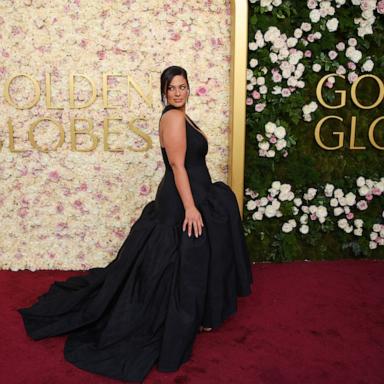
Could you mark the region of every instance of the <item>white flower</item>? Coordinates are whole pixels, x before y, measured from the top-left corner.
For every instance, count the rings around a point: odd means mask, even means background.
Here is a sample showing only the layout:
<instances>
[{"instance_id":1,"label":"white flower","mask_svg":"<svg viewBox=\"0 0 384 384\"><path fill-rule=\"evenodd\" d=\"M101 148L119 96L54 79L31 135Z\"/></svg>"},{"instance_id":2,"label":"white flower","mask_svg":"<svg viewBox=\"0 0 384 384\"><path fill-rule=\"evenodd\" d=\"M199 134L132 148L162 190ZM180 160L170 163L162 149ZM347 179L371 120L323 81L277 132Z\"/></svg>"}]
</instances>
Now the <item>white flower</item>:
<instances>
[{"instance_id":1,"label":"white flower","mask_svg":"<svg viewBox=\"0 0 384 384\"><path fill-rule=\"evenodd\" d=\"M268 42L273 42L280 36L280 32L278 28L274 26L270 26L264 35L264 40Z\"/></svg>"},{"instance_id":2,"label":"white flower","mask_svg":"<svg viewBox=\"0 0 384 384\"><path fill-rule=\"evenodd\" d=\"M309 228L308 225L301 225L299 229L301 233L306 234L309 232Z\"/></svg>"},{"instance_id":3,"label":"white flower","mask_svg":"<svg viewBox=\"0 0 384 384\"><path fill-rule=\"evenodd\" d=\"M300 198L295 198L293 201L296 206L299 207L302 205L302 199Z\"/></svg>"},{"instance_id":4,"label":"white flower","mask_svg":"<svg viewBox=\"0 0 384 384\"><path fill-rule=\"evenodd\" d=\"M307 224L308 222L308 216L307 214L303 214L300 218L300 220L299 218L301 224Z\"/></svg>"},{"instance_id":5,"label":"white flower","mask_svg":"<svg viewBox=\"0 0 384 384\"><path fill-rule=\"evenodd\" d=\"M354 234L354 235L358 236L362 236L362 229L360 228L355 228L353 232Z\"/></svg>"},{"instance_id":6,"label":"white flower","mask_svg":"<svg viewBox=\"0 0 384 384\"><path fill-rule=\"evenodd\" d=\"M359 176L361 177L358 177L356 181L356 185L359 187L363 187L361 186L365 185L365 178L363 176Z\"/></svg>"},{"instance_id":7,"label":"white flower","mask_svg":"<svg viewBox=\"0 0 384 384\"><path fill-rule=\"evenodd\" d=\"M282 231L286 233L291 232L293 228L291 224L289 223L284 223L282 227Z\"/></svg>"},{"instance_id":8,"label":"white flower","mask_svg":"<svg viewBox=\"0 0 384 384\"><path fill-rule=\"evenodd\" d=\"M315 72L319 72L321 69L321 65L316 63L314 65L313 63L312 70Z\"/></svg>"},{"instance_id":9,"label":"white flower","mask_svg":"<svg viewBox=\"0 0 384 384\"><path fill-rule=\"evenodd\" d=\"M356 63L360 61L362 57L362 52L356 49L352 46L351 46L346 49L346 56L354 62Z\"/></svg>"},{"instance_id":10,"label":"white flower","mask_svg":"<svg viewBox=\"0 0 384 384\"><path fill-rule=\"evenodd\" d=\"M325 196L330 197L331 197L334 189L335 188L334 185L327 183L324 190Z\"/></svg>"},{"instance_id":11,"label":"white flower","mask_svg":"<svg viewBox=\"0 0 384 384\"><path fill-rule=\"evenodd\" d=\"M255 200L249 200L246 205L247 209L250 211L256 208L257 206L257 204Z\"/></svg>"},{"instance_id":12,"label":"white flower","mask_svg":"<svg viewBox=\"0 0 384 384\"><path fill-rule=\"evenodd\" d=\"M285 139L279 139L276 143L275 145L277 150L280 151L287 146L287 143Z\"/></svg>"},{"instance_id":13,"label":"white flower","mask_svg":"<svg viewBox=\"0 0 384 384\"><path fill-rule=\"evenodd\" d=\"M271 122L268 122L265 126L265 131L266 133L270 133L273 134L277 127L275 123Z\"/></svg>"},{"instance_id":14,"label":"white flower","mask_svg":"<svg viewBox=\"0 0 384 384\"><path fill-rule=\"evenodd\" d=\"M265 141L261 141L263 142L259 142L258 145L260 149L267 151L269 148L270 147L269 142Z\"/></svg>"},{"instance_id":15,"label":"white flower","mask_svg":"<svg viewBox=\"0 0 384 384\"><path fill-rule=\"evenodd\" d=\"M377 247L377 243L373 241L370 241L369 244L369 248L372 249L376 249Z\"/></svg>"},{"instance_id":16,"label":"white flower","mask_svg":"<svg viewBox=\"0 0 384 384\"><path fill-rule=\"evenodd\" d=\"M304 22L302 23L300 28L305 32L309 32L310 31L312 27L310 23Z\"/></svg>"},{"instance_id":17,"label":"white flower","mask_svg":"<svg viewBox=\"0 0 384 384\"><path fill-rule=\"evenodd\" d=\"M257 211L252 214L252 219L255 220L262 220L263 218L263 213L259 211Z\"/></svg>"},{"instance_id":18,"label":"white flower","mask_svg":"<svg viewBox=\"0 0 384 384\"><path fill-rule=\"evenodd\" d=\"M271 52L270 55L270 59L272 63L273 63L277 62L278 58L277 54L273 52Z\"/></svg>"},{"instance_id":19,"label":"white flower","mask_svg":"<svg viewBox=\"0 0 384 384\"><path fill-rule=\"evenodd\" d=\"M296 45L298 41L295 37L291 37L287 39L287 46L290 48L296 46Z\"/></svg>"},{"instance_id":20,"label":"white flower","mask_svg":"<svg viewBox=\"0 0 384 384\"><path fill-rule=\"evenodd\" d=\"M343 218L338 220L338 225L341 229L345 229L348 225L348 223L347 219Z\"/></svg>"},{"instance_id":21,"label":"white flower","mask_svg":"<svg viewBox=\"0 0 384 384\"><path fill-rule=\"evenodd\" d=\"M281 139L285 137L286 135L286 131L284 127L283 126L280 126L276 127L276 128L274 133L277 138Z\"/></svg>"},{"instance_id":22,"label":"white flower","mask_svg":"<svg viewBox=\"0 0 384 384\"><path fill-rule=\"evenodd\" d=\"M346 202L349 206L351 206L355 205L356 201L356 195L354 193L350 192L345 196Z\"/></svg>"},{"instance_id":23,"label":"white flower","mask_svg":"<svg viewBox=\"0 0 384 384\"><path fill-rule=\"evenodd\" d=\"M361 228L363 225L363 220L359 219L355 219L354 222L354 223L357 228Z\"/></svg>"},{"instance_id":24,"label":"white flower","mask_svg":"<svg viewBox=\"0 0 384 384\"><path fill-rule=\"evenodd\" d=\"M303 33L303 32L300 28L296 28L294 32L294 37L297 39L301 38Z\"/></svg>"},{"instance_id":25,"label":"white flower","mask_svg":"<svg viewBox=\"0 0 384 384\"><path fill-rule=\"evenodd\" d=\"M337 208L334 208L334 216L338 216L344 213L344 212L343 208L339 207L335 207Z\"/></svg>"},{"instance_id":26,"label":"white flower","mask_svg":"<svg viewBox=\"0 0 384 384\"><path fill-rule=\"evenodd\" d=\"M367 187L369 186L363 185L364 186L360 187L358 191L359 191L359 195L362 196L366 196L370 191L371 190Z\"/></svg>"},{"instance_id":27,"label":"white flower","mask_svg":"<svg viewBox=\"0 0 384 384\"><path fill-rule=\"evenodd\" d=\"M253 57L250 61L250 67L253 68L257 66L258 64L258 60L254 58Z\"/></svg>"},{"instance_id":28,"label":"white flower","mask_svg":"<svg viewBox=\"0 0 384 384\"><path fill-rule=\"evenodd\" d=\"M348 45L353 47L357 45L357 40L354 38L349 38L348 41Z\"/></svg>"},{"instance_id":29,"label":"white flower","mask_svg":"<svg viewBox=\"0 0 384 384\"><path fill-rule=\"evenodd\" d=\"M365 72L371 72L374 66L373 60L369 59L363 64L362 69L362 71Z\"/></svg>"},{"instance_id":30,"label":"white flower","mask_svg":"<svg viewBox=\"0 0 384 384\"><path fill-rule=\"evenodd\" d=\"M281 186L281 182L277 180L278 181L273 181L271 185L272 188L278 190L280 190Z\"/></svg>"},{"instance_id":31,"label":"white flower","mask_svg":"<svg viewBox=\"0 0 384 384\"><path fill-rule=\"evenodd\" d=\"M265 211L264 215L270 218L276 215L276 209L271 205L267 205Z\"/></svg>"},{"instance_id":32,"label":"white flower","mask_svg":"<svg viewBox=\"0 0 384 384\"><path fill-rule=\"evenodd\" d=\"M342 189L340 188L338 188L334 190L334 196L338 199L339 199L344 196L344 193Z\"/></svg>"},{"instance_id":33,"label":"white flower","mask_svg":"<svg viewBox=\"0 0 384 384\"><path fill-rule=\"evenodd\" d=\"M312 10L311 10L309 15L312 22L312 23L316 23L320 20L321 14L320 16L320 11L318 9L314 9Z\"/></svg>"},{"instance_id":34,"label":"white flower","mask_svg":"<svg viewBox=\"0 0 384 384\"><path fill-rule=\"evenodd\" d=\"M328 214L326 207L322 206L319 206L317 210L316 215L319 217L326 217Z\"/></svg>"},{"instance_id":35,"label":"white flower","mask_svg":"<svg viewBox=\"0 0 384 384\"><path fill-rule=\"evenodd\" d=\"M338 200L337 198L332 198L330 201L330 206L333 207L337 207L339 205Z\"/></svg>"},{"instance_id":36,"label":"white flower","mask_svg":"<svg viewBox=\"0 0 384 384\"><path fill-rule=\"evenodd\" d=\"M337 19L335 18L331 18L333 19L328 20L326 24L327 29L331 32L332 32L336 31L338 27L338 23L339 23Z\"/></svg>"},{"instance_id":37,"label":"white flower","mask_svg":"<svg viewBox=\"0 0 384 384\"><path fill-rule=\"evenodd\" d=\"M258 47L256 43L257 42L250 42L248 46L249 48L249 50L254 51L258 49Z\"/></svg>"}]
</instances>

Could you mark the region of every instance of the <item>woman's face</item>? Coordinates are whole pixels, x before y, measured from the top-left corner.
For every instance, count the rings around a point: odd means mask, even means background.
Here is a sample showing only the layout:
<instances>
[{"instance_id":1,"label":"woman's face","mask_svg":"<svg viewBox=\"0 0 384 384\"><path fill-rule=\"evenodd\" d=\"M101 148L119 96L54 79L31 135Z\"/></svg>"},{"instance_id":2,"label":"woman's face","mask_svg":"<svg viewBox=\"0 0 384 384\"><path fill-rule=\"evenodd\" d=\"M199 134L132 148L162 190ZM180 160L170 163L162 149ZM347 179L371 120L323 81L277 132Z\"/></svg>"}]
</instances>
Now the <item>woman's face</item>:
<instances>
[{"instance_id":1,"label":"woman's face","mask_svg":"<svg viewBox=\"0 0 384 384\"><path fill-rule=\"evenodd\" d=\"M184 77L180 75L175 75L172 79L167 88L166 95L168 104L171 104L177 107L182 107L186 102L189 94L188 87L187 83Z\"/></svg>"}]
</instances>

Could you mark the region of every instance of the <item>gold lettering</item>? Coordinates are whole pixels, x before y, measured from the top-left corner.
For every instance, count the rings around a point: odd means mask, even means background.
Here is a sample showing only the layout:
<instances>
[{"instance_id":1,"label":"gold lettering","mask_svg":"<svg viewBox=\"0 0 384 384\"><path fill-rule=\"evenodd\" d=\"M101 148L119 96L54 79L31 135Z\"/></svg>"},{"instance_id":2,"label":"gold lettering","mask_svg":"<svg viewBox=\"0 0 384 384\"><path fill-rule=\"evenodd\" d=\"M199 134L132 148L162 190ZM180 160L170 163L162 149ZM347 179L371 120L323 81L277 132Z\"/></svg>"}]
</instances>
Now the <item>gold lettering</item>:
<instances>
[{"instance_id":1,"label":"gold lettering","mask_svg":"<svg viewBox=\"0 0 384 384\"><path fill-rule=\"evenodd\" d=\"M359 76L357 80L352 84L351 91L351 97L354 104L360 108L365 109L370 109L374 108L381 103L384 97L384 85L381 80L377 76L370 74L364 74L366 75ZM379 94L375 102L371 105L365 106L360 103L357 98L356 91L358 85L362 79L366 78L368 77L373 78L377 83L379 87Z\"/></svg>"},{"instance_id":2,"label":"gold lettering","mask_svg":"<svg viewBox=\"0 0 384 384\"><path fill-rule=\"evenodd\" d=\"M335 135L339 136L339 142L338 146L330 147L326 146L322 141L321 139L320 132L323 122L324 122L330 119L336 119L340 121L344 121L341 117L337 116L327 116L323 118L322 118L317 124L315 128L315 139L318 145L322 148L328 150L334 150L338 149L342 147L344 143L344 132L332 132L333 135Z\"/></svg>"},{"instance_id":3,"label":"gold lettering","mask_svg":"<svg viewBox=\"0 0 384 384\"><path fill-rule=\"evenodd\" d=\"M114 133L116 134L120 132L114 132L110 131L110 123L108 123L112 120L122 120L122 118L106 118L105 117L103 126L104 128L103 133L104 145L104 149L105 151L116 152L123 152L123 149L121 148L111 149L109 145L108 140L109 135Z\"/></svg>"},{"instance_id":4,"label":"gold lettering","mask_svg":"<svg viewBox=\"0 0 384 384\"><path fill-rule=\"evenodd\" d=\"M49 149L47 148L40 147L37 143L35 139L34 132L35 129L38 125L39 124L44 121L51 121L59 130L60 134L60 138L57 144L53 149L54 151L58 149L57 148L62 146L64 142L64 132L63 128L61 124L55 120L51 118L43 118L45 117L37 119L34 123L31 124L29 131L29 140L31 143L32 147L36 149L41 152L49 152Z\"/></svg>"},{"instance_id":5,"label":"gold lettering","mask_svg":"<svg viewBox=\"0 0 384 384\"><path fill-rule=\"evenodd\" d=\"M152 141L149 135L141 131L136 127L134 123L139 120L147 121L143 118L135 118L135 119L129 122L129 129L144 139L147 144L144 148L140 149L137 149L130 146L128 147L133 151L138 152L142 152L146 151L151 148L152 148Z\"/></svg>"},{"instance_id":6,"label":"gold lettering","mask_svg":"<svg viewBox=\"0 0 384 384\"><path fill-rule=\"evenodd\" d=\"M374 137L374 133L376 126L378 122L384 119L384 116L380 116L382 117L379 117L372 122L369 128L369 134L368 134L370 142L374 147L380 150L384 150L384 147L377 144Z\"/></svg>"},{"instance_id":7,"label":"gold lettering","mask_svg":"<svg viewBox=\"0 0 384 384\"><path fill-rule=\"evenodd\" d=\"M25 150L21 150L15 149L14 136L14 128L11 119L8 119L7 123L8 127L9 135L9 146L10 152L19 153L27 151Z\"/></svg>"},{"instance_id":8,"label":"gold lettering","mask_svg":"<svg viewBox=\"0 0 384 384\"><path fill-rule=\"evenodd\" d=\"M355 145L356 127L356 116L352 116L351 124L350 141L350 149L366 149L366 147L365 146L361 147L356 147Z\"/></svg>"},{"instance_id":9,"label":"gold lettering","mask_svg":"<svg viewBox=\"0 0 384 384\"><path fill-rule=\"evenodd\" d=\"M45 79L46 93L46 104L48 109L64 109L64 107L60 107L58 106L56 107L52 106L52 102L51 97L52 97L51 86L51 75L50 73L46 73Z\"/></svg>"},{"instance_id":10,"label":"gold lettering","mask_svg":"<svg viewBox=\"0 0 384 384\"><path fill-rule=\"evenodd\" d=\"M4 97L7 102L14 107L18 109L30 109L38 103L40 98L40 93L41 93L40 89L39 84L36 79L32 78L30 75L26 74L19 74L12 77L8 80L6 82L4 88ZM25 106L18 106L14 101L11 96L10 93L10 86L14 79L15 79L19 77L26 77L32 82L34 89L34 97L30 103Z\"/></svg>"},{"instance_id":11,"label":"gold lettering","mask_svg":"<svg viewBox=\"0 0 384 384\"><path fill-rule=\"evenodd\" d=\"M321 105L322 105L326 108L331 109L337 109L345 106L346 104L346 91L344 90L336 90L335 93L341 95L341 99L340 104L334 106L327 104L323 98L322 93L322 88L325 81L330 77L340 77L344 79L345 79L345 76L336 74L337 73L332 73L334 74L329 74L323 77L319 82L317 86L316 91L317 98Z\"/></svg>"},{"instance_id":12,"label":"gold lettering","mask_svg":"<svg viewBox=\"0 0 384 384\"><path fill-rule=\"evenodd\" d=\"M89 152L95 149L99 141L99 138L94 134L93 129L93 122L91 119L87 118L71 118L70 127L71 145L71 149L72 151L83 152ZM77 146L77 135L79 135L80 134L85 134L89 135L92 141L92 146L88 149L79 149ZM87 128L83 130L80 130L76 128L76 121L86 121L87 123Z\"/></svg>"},{"instance_id":13,"label":"gold lettering","mask_svg":"<svg viewBox=\"0 0 384 384\"><path fill-rule=\"evenodd\" d=\"M86 108L88 107L95 101L96 97L96 88L94 82L87 76L82 74L78 74L72 73L69 76L69 94L70 108L73 109L77 108L78 109ZM84 104L75 106L75 98L74 93L75 87L74 80L75 82L75 77L82 77L86 79L92 87L92 95L90 99Z\"/></svg>"}]
</instances>

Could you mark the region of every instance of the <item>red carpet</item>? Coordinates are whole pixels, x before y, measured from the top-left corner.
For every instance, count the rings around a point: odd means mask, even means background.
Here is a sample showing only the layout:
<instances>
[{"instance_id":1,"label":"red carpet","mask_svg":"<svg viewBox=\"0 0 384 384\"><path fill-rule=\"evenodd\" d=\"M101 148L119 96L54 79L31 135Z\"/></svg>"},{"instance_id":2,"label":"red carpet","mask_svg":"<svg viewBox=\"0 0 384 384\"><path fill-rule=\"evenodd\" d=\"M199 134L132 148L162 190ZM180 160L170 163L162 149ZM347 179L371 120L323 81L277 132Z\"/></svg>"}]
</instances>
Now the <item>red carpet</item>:
<instances>
[{"instance_id":1,"label":"red carpet","mask_svg":"<svg viewBox=\"0 0 384 384\"><path fill-rule=\"evenodd\" d=\"M186 383L200 384L211 383L262 384L367 384L384 383L384 261L345 260L324 262L297 262L282 264L254 264L253 269L254 281L252 296L239 299L238 313L226 321L221 328L210 333L198 334L192 358L175 373L160 373L154 368L143 383L149 384ZM15 384L92 384L121 382L82 371L64 360L62 351L66 336L34 341L27 336L16 308L32 304L36 296L44 292L54 280L63 280L72 275L87 272L41 271L36 272L24 271L0 271L0 337L0 383Z\"/></svg>"}]
</instances>

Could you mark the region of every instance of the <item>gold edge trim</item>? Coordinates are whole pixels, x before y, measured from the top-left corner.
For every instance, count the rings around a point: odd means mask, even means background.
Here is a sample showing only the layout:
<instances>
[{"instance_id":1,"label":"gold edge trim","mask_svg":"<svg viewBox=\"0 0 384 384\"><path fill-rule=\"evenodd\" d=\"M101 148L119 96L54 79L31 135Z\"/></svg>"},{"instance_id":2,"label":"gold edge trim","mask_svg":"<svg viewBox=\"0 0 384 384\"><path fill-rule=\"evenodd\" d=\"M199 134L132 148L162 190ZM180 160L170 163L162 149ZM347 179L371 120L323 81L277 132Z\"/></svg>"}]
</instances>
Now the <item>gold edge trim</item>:
<instances>
[{"instance_id":1,"label":"gold edge trim","mask_svg":"<svg viewBox=\"0 0 384 384\"><path fill-rule=\"evenodd\" d=\"M247 0L231 0L231 54L230 77L230 116L229 120L230 132L229 147L228 182L235 194L238 202L241 218L243 218L243 201L244 179L245 141L246 117L246 76L247 64L248 42L248 5Z\"/></svg>"}]
</instances>

